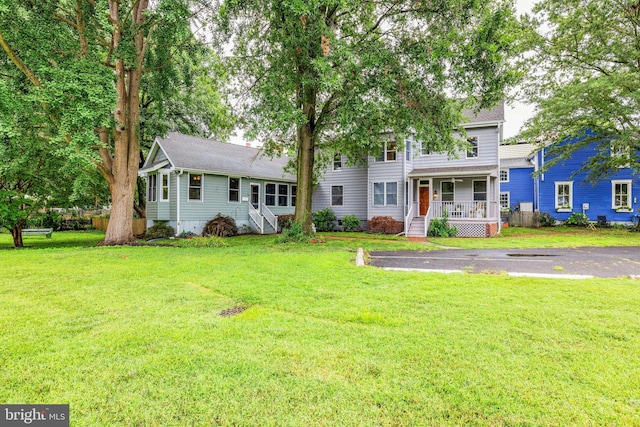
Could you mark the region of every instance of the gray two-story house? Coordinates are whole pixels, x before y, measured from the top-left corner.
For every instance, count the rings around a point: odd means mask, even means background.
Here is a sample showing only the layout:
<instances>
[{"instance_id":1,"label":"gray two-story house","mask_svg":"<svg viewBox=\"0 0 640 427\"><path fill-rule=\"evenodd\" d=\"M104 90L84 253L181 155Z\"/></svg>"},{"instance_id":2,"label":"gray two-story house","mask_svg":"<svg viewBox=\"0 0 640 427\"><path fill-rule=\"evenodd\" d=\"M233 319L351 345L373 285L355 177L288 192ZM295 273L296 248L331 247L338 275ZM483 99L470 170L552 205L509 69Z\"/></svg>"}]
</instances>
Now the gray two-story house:
<instances>
[{"instance_id":1,"label":"gray two-story house","mask_svg":"<svg viewBox=\"0 0 640 427\"><path fill-rule=\"evenodd\" d=\"M431 153L410 137L399 144L391 138L385 145L383 152L377 157L369 156L367 166L346 166L344 158L337 155L318 184L313 196L313 210L331 207L339 218L345 215L354 215L365 221L376 216L389 216L404 222L407 235L424 237L432 218L448 216L450 224L458 228L458 236L475 237L493 236L499 231L500 221L499 197L500 191L500 173L499 146L503 139L504 105L500 105L493 109L482 111L474 116L467 112L468 121L465 125L469 144L467 149L452 157L445 154ZM397 150L399 145L405 146L402 151Z\"/></svg>"}]
</instances>

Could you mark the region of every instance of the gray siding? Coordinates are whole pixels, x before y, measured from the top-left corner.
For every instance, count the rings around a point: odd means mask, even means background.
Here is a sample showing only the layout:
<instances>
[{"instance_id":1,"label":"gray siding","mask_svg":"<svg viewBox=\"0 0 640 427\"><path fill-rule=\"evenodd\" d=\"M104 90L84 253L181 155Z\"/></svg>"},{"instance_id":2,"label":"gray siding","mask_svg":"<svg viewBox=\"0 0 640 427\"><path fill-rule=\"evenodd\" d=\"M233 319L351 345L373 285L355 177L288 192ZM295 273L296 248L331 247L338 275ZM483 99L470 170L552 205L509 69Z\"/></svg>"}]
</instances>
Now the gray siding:
<instances>
[{"instance_id":1,"label":"gray siding","mask_svg":"<svg viewBox=\"0 0 640 427\"><path fill-rule=\"evenodd\" d=\"M332 163L329 167L315 189L313 195L313 210L317 211L330 206L340 220L344 215L354 215L363 221L367 221L368 187L367 176L368 172L366 167L352 166L345 166L346 160L343 155L343 165L341 170L334 171ZM332 206L332 186L343 186L343 206Z\"/></svg>"},{"instance_id":2,"label":"gray siding","mask_svg":"<svg viewBox=\"0 0 640 427\"><path fill-rule=\"evenodd\" d=\"M457 154L458 158L450 158L445 154L433 154L426 156L421 156L419 150L415 150L412 163L415 169L434 167L476 166L483 165L498 165L498 153L500 133L498 131L497 127L492 127L467 129L467 135L470 137L478 137L478 158L466 158L466 152L462 151Z\"/></svg>"}]
</instances>

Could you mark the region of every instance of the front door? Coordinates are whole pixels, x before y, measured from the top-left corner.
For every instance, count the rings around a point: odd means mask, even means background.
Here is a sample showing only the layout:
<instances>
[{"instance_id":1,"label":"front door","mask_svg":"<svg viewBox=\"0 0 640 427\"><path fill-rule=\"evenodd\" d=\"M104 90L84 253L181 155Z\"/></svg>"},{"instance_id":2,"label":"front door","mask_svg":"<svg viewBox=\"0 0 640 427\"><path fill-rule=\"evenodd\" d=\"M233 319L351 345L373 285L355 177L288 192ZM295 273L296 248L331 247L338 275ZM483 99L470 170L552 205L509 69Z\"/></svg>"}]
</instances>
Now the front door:
<instances>
[{"instance_id":1,"label":"front door","mask_svg":"<svg viewBox=\"0 0 640 427\"><path fill-rule=\"evenodd\" d=\"M250 195L251 199L251 203L254 208L259 210L260 202L260 186L261 185L252 183L251 186Z\"/></svg>"},{"instance_id":2,"label":"front door","mask_svg":"<svg viewBox=\"0 0 640 427\"><path fill-rule=\"evenodd\" d=\"M421 186L419 189L419 208L420 216L424 216L428 213L430 198L430 187Z\"/></svg>"}]
</instances>

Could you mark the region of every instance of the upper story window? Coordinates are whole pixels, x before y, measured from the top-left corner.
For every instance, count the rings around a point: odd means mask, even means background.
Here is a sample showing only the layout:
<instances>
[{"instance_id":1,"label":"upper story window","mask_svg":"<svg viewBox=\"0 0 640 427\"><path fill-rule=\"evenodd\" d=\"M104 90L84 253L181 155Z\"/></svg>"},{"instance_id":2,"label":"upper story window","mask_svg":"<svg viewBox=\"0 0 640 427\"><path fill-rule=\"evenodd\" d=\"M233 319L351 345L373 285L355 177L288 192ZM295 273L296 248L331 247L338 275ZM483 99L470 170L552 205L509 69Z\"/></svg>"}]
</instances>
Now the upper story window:
<instances>
[{"instance_id":1,"label":"upper story window","mask_svg":"<svg viewBox=\"0 0 640 427\"><path fill-rule=\"evenodd\" d=\"M188 201L202 201L202 174L189 174L188 197Z\"/></svg>"},{"instance_id":2,"label":"upper story window","mask_svg":"<svg viewBox=\"0 0 640 427\"><path fill-rule=\"evenodd\" d=\"M573 182L568 181L566 182L555 182L555 198L556 202L555 205L556 209L563 211L570 211L572 204L572 190Z\"/></svg>"},{"instance_id":3,"label":"upper story window","mask_svg":"<svg viewBox=\"0 0 640 427\"><path fill-rule=\"evenodd\" d=\"M425 143L421 143L420 148L420 156L428 156L432 154L430 149L429 148Z\"/></svg>"},{"instance_id":4,"label":"upper story window","mask_svg":"<svg viewBox=\"0 0 640 427\"><path fill-rule=\"evenodd\" d=\"M153 174L148 176L148 189L147 200L150 202L155 202L157 199L157 174Z\"/></svg>"},{"instance_id":5,"label":"upper story window","mask_svg":"<svg viewBox=\"0 0 640 427\"><path fill-rule=\"evenodd\" d=\"M376 162L395 162L397 158L397 146L395 141L390 141L386 143L380 156L375 159Z\"/></svg>"},{"instance_id":6,"label":"upper story window","mask_svg":"<svg viewBox=\"0 0 640 427\"><path fill-rule=\"evenodd\" d=\"M631 180L616 180L612 182L612 209L631 210L631 197L632 189Z\"/></svg>"},{"instance_id":7,"label":"upper story window","mask_svg":"<svg viewBox=\"0 0 640 427\"><path fill-rule=\"evenodd\" d=\"M618 144L620 143L612 142L610 145L610 156L614 159L617 164L618 168L626 168L630 167L630 163L629 163L631 151L629 146L623 145Z\"/></svg>"},{"instance_id":8,"label":"upper story window","mask_svg":"<svg viewBox=\"0 0 640 427\"><path fill-rule=\"evenodd\" d=\"M472 137L468 137L467 140L469 145L468 145L466 154L466 158L477 158L478 156L478 139L477 135Z\"/></svg>"},{"instance_id":9,"label":"upper story window","mask_svg":"<svg viewBox=\"0 0 640 427\"><path fill-rule=\"evenodd\" d=\"M342 158L340 154L336 154L334 157L333 162L333 169L334 171L338 171L342 169Z\"/></svg>"},{"instance_id":10,"label":"upper story window","mask_svg":"<svg viewBox=\"0 0 640 427\"><path fill-rule=\"evenodd\" d=\"M500 172L500 182L509 182L510 180L510 176L509 169L501 169Z\"/></svg>"},{"instance_id":11,"label":"upper story window","mask_svg":"<svg viewBox=\"0 0 640 427\"><path fill-rule=\"evenodd\" d=\"M230 176L229 181L229 188L228 201L231 202L240 202L240 178L231 178Z\"/></svg>"}]
</instances>

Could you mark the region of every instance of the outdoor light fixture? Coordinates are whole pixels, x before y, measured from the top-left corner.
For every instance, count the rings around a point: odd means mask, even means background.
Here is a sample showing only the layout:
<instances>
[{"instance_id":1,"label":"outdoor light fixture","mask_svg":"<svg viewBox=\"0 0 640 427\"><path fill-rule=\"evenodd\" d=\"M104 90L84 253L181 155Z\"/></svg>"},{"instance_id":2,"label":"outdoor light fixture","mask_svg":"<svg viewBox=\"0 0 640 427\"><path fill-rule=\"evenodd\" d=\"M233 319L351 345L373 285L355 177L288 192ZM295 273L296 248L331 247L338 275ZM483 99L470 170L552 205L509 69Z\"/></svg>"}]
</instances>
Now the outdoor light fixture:
<instances>
[{"instance_id":1,"label":"outdoor light fixture","mask_svg":"<svg viewBox=\"0 0 640 427\"><path fill-rule=\"evenodd\" d=\"M438 198L438 194L437 190L435 190L433 196L433 198L434 200Z\"/></svg>"}]
</instances>

